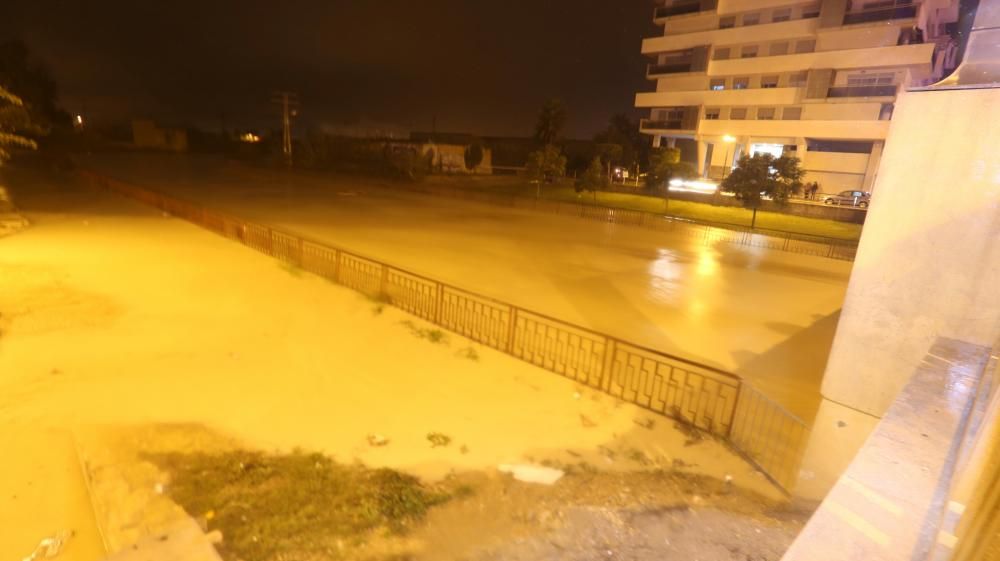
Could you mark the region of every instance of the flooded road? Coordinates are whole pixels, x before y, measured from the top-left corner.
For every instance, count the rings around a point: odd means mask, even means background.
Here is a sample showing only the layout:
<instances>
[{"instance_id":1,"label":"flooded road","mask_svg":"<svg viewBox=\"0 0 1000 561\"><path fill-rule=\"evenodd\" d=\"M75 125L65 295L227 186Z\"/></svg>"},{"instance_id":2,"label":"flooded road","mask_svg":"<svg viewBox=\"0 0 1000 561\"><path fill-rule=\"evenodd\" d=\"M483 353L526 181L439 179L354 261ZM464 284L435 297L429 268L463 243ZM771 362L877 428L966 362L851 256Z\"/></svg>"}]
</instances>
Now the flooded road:
<instances>
[{"instance_id":1,"label":"flooded road","mask_svg":"<svg viewBox=\"0 0 1000 561\"><path fill-rule=\"evenodd\" d=\"M735 372L809 422L819 400L819 388L852 263L724 243L710 245L686 236L400 191L377 179L311 175L294 175L214 160L164 156L122 157L103 156L86 162L105 173L332 244L450 283L630 341Z\"/></svg>"}]
</instances>

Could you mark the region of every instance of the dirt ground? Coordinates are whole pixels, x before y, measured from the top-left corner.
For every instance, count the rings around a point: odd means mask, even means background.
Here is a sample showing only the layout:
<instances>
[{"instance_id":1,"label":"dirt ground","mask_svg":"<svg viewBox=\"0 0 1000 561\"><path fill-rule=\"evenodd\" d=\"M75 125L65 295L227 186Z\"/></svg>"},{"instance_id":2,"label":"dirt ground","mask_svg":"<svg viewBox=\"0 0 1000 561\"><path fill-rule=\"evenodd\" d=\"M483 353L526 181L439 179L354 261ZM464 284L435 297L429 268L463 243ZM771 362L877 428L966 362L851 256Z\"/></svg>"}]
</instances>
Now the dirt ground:
<instances>
[{"instance_id":1,"label":"dirt ground","mask_svg":"<svg viewBox=\"0 0 1000 561\"><path fill-rule=\"evenodd\" d=\"M303 492L288 492L299 501L297 510L275 517L271 510L289 510L283 498L271 508L239 494L242 466L218 466L224 473L231 470L225 489L204 488L205 481L217 481L208 471L175 473L169 466L183 461L184 454L217 454L221 462L243 448L239 443L197 426L155 425L93 432L81 437L94 488L101 497L113 497L97 509L106 526L116 527L109 539L125 543L143 533L134 531L141 518L151 531L174 524L179 512L167 497L177 500L208 529L223 532L222 552L226 561L313 558L316 550L325 551L320 558L374 561L536 561L645 560L757 561L778 560L801 528L808 513L789 510L786 504L714 479L674 468L615 471L567 467L567 474L552 486L520 482L494 469L465 471L435 483L433 491L450 494L452 498L430 509L426 516L401 531L371 531L345 535L343 528L312 527L295 536L279 530L295 523L285 519L334 507L313 504L307 497L325 495L323 487L301 475ZM246 474L253 488L288 484L273 465L262 483L260 475ZM241 557L227 542L243 544ZM192 499L191 486L202 490ZM243 522L232 523L234 511Z\"/></svg>"},{"instance_id":2,"label":"dirt ground","mask_svg":"<svg viewBox=\"0 0 1000 561\"><path fill-rule=\"evenodd\" d=\"M128 201L80 187L67 178L8 170L6 180L32 228L0 240L0 430L5 446L19 436L18 453L4 462L4 492L21 497L38 496L38 478L14 478L13 473L43 474L31 466L46 464L44 489L64 489L68 496L84 497L76 455L55 437L154 423L202 425L251 449L285 451L299 448L324 453L339 461L394 468L430 481L465 473L492 474L498 464L516 462L577 464L581 472L567 477L564 486L594 470L609 480L658 469L718 479L732 476L736 487L777 500L780 496L754 469L719 443L709 440L692 443L688 434L636 407L579 388L569 381L453 335L415 337L434 330L401 313L274 261L193 226ZM104 555L93 516L82 502L63 502L61 518L51 501L0 501L0 558L23 558L46 533L68 527L78 533L64 559L88 561ZM429 433L448 435L450 446L430 446ZM122 527L142 528L136 521L118 518ZM387 440L386 446L371 446L372 438ZM601 525L596 519L584 517L581 523ZM550 512L577 512L553 506Z\"/></svg>"}]
</instances>

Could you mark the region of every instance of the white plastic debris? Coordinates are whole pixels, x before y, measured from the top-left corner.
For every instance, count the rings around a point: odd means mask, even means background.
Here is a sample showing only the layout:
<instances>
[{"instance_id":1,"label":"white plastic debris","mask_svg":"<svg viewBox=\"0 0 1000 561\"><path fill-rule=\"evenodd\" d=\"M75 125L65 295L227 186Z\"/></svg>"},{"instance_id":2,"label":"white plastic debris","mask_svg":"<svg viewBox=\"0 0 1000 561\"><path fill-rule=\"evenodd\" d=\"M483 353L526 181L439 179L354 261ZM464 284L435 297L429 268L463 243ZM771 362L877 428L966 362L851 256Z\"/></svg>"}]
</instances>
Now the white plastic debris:
<instances>
[{"instance_id":1,"label":"white plastic debris","mask_svg":"<svg viewBox=\"0 0 1000 561\"><path fill-rule=\"evenodd\" d=\"M74 534L70 531L63 531L53 536L42 539L33 552L22 560L25 561L35 561L41 559L48 559L56 557L62 550L66 542Z\"/></svg>"},{"instance_id":2,"label":"white plastic debris","mask_svg":"<svg viewBox=\"0 0 1000 561\"><path fill-rule=\"evenodd\" d=\"M515 480L531 483L536 483L546 485L552 485L564 475L563 471L558 469L542 466L527 464L501 464L498 468L499 472L511 474Z\"/></svg>"}]
</instances>

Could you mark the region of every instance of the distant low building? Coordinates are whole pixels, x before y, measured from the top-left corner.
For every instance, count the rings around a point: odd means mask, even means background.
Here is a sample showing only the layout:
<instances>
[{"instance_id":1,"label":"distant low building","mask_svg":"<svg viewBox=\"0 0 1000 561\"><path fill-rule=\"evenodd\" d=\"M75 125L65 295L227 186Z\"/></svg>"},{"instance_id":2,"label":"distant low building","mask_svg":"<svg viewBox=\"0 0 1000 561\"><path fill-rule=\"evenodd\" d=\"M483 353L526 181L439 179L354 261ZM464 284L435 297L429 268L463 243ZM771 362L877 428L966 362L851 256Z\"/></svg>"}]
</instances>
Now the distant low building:
<instances>
[{"instance_id":1,"label":"distant low building","mask_svg":"<svg viewBox=\"0 0 1000 561\"><path fill-rule=\"evenodd\" d=\"M410 144L416 146L419 153L424 154L431 153L432 170L436 173L476 174L489 175L493 173L492 150L483 143L479 138L469 134L459 133L442 133L412 132L410 136ZM474 161L478 162L471 166L467 164Z\"/></svg>"},{"instance_id":2,"label":"distant low building","mask_svg":"<svg viewBox=\"0 0 1000 561\"><path fill-rule=\"evenodd\" d=\"M139 148L180 152L188 151L188 140L186 131L182 129L158 127L154 121L146 119L137 119L132 121L133 144Z\"/></svg>"}]
</instances>

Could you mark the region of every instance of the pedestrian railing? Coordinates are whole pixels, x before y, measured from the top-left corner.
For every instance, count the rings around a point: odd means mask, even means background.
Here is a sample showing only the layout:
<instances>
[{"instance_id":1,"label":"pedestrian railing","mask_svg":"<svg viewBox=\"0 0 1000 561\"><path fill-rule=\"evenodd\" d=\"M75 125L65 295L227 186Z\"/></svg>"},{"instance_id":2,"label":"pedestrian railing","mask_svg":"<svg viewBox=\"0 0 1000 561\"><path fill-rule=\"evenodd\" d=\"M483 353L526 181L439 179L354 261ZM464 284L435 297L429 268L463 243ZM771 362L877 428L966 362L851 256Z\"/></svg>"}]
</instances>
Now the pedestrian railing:
<instances>
[{"instance_id":1,"label":"pedestrian railing","mask_svg":"<svg viewBox=\"0 0 1000 561\"><path fill-rule=\"evenodd\" d=\"M80 175L94 185L125 195L339 284L385 302L443 328L604 393L697 428L728 442L782 489L790 490L794 485L808 430L803 422L755 390L735 374L677 356L636 345L605 334L461 288L344 249L213 210L170 196L82 170ZM637 219L633 211L623 211L622 220Z\"/></svg>"},{"instance_id":2,"label":"pedestrian railing","mask_svg":"<svg viewBox=\"0 0 1000 561\"><path fill-rule=\"evenodd\" d=\"M708 243L727 243L851 261L855 258L858 245L856 241L764 228L752 228L742 225L719 222L702 221L636 210L591 204L525 197L504 193L464 189L455 187L418 185L397 185L393 187L433 195L457 198L483 203L577 217L585 219L672 232Z\"/></svg>"}]
</instances>

